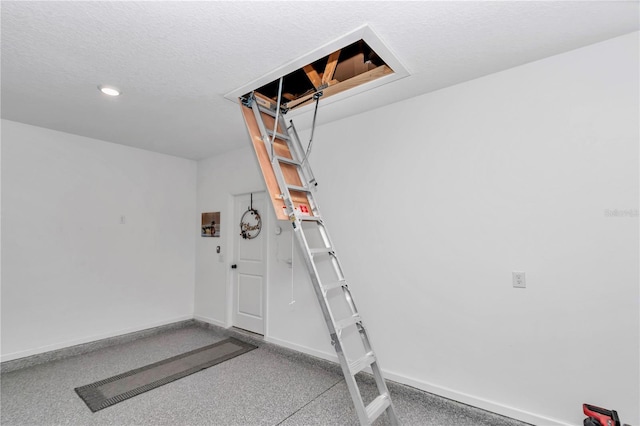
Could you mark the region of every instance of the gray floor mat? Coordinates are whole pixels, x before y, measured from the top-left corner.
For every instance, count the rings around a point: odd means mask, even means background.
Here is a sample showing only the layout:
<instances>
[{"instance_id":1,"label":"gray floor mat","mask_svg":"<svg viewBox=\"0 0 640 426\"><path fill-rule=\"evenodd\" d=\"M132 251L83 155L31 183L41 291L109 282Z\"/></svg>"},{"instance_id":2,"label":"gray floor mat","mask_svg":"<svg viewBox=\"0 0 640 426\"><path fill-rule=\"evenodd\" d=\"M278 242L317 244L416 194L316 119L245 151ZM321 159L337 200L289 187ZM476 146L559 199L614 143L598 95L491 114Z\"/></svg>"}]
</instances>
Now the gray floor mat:
<instances>
[{"instance_id":1,"label":"gray floor mat","mask_svg":"<svg viewBox=\"0 0 640 426\"><path fill-rule=\"evenodd\" d=\"M232 338L228 338L222 341L136 369L90 384L76 388L76 392L93 412L100 410L125 400L215 365L252 350L257 347Z\"/></svg>"}]
</instances>

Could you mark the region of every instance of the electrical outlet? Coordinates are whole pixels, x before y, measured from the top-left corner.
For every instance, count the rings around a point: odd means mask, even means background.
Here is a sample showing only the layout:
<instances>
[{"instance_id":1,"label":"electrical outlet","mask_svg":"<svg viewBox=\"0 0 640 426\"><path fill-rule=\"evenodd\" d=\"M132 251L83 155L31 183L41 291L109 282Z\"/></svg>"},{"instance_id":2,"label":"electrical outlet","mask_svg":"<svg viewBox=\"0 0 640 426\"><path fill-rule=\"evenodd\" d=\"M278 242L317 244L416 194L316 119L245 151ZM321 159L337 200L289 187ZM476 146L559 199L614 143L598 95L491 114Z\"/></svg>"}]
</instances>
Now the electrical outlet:
<instances>
[{"instance_id":1,"label":"electrical outlet","mask_svg":"<svg viewBox=\"0 0 640 426\"><path fill-rule=\"evenodd\" d=\"M525 272L515 271L512 272L512 277L513 287L516 288L526 288L526 285Z\"/></svg>"}]
</instances>

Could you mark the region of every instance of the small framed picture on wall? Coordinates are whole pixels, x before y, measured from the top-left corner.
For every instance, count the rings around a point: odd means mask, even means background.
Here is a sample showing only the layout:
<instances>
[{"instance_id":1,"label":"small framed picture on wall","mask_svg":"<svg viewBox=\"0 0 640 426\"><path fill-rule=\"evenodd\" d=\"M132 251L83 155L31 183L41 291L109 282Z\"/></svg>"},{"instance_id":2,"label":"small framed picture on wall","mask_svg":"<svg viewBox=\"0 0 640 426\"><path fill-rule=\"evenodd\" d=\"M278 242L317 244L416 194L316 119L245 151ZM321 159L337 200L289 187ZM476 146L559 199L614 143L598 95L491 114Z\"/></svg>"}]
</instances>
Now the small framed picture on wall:
<instances>
[{"instance_id":1,"label":"small framed picture on wall","mask_svg":"<svg viewBox=\"0 0 640 426\"><path fill-rule=\"evenodd\" d=\"M201 237L220 237L220 212L210 212L208 213L202 213L201 226Z\"/></svg>"}]
</instances>

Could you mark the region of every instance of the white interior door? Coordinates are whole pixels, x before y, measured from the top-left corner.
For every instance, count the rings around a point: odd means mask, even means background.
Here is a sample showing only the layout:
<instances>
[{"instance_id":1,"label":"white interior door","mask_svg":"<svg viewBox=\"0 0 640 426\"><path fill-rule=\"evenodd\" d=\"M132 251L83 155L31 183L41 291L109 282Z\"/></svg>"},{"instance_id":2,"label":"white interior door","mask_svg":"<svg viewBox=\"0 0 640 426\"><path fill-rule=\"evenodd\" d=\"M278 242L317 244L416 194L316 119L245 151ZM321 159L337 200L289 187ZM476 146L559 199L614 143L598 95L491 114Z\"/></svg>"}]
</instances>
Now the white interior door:
<instances>
[{"instance_id":1,"label":"white interior door","mask_svg":"<svg viewBox=\"0 0 640 426\"><path fill-rule=\"evenodd\" d=\"M253 193L252 200L250 194L235 196L234 221L238 224L235 229L234 260L236 266L233 279L234 284L233 295L232 321L234 326L259 334L264 334L266 278L266 229L266 201L264 192ZM251 204L261 217L263 228L255 238L246 239L241 236L240 222L243 215ZM249 221L255 223L255 217L251 217ZM255 234L255 231L249 233Z\"/></svg>"}]
</instances>

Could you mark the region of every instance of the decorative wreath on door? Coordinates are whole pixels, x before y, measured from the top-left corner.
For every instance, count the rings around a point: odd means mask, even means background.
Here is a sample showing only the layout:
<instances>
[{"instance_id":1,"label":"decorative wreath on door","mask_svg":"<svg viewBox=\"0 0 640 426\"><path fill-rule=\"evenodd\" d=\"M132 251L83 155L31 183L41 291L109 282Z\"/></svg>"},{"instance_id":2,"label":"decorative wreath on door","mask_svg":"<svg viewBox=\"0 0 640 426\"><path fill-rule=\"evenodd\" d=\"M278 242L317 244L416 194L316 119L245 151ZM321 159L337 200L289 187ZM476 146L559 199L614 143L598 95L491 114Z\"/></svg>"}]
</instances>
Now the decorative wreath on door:
<instances>
[{"instance_id":1,"label":"decorative wreath on door","mask_svg":"<svg viewBox=\"0 0 640 426\"><path fill-rule=\"evenodd\" d=\"M251 195L251 204L241 217L240 227L241 231L240 235L241 235L243 239L251 239L256 238L259 234L261 230L262 224L260 215L258 211L253 208L252 201L252 193Z\"/></svg>"}]
</instances>

